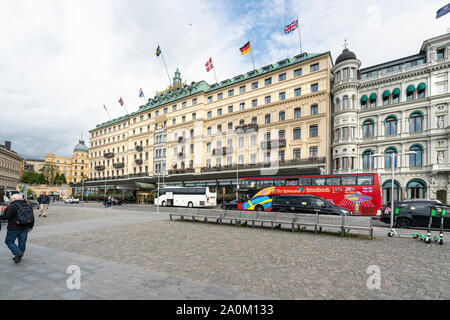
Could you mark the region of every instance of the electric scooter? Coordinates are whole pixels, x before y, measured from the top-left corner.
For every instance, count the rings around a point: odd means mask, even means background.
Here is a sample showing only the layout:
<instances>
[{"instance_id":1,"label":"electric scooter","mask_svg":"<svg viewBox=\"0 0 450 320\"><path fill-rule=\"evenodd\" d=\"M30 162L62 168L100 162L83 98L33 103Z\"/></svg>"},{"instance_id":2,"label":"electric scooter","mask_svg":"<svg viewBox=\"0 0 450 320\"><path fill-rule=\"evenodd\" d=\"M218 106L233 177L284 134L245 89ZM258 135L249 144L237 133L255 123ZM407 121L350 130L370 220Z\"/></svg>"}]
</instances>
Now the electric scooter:
<instances>
[{"instance_id":1,"label":"electric scooter","mask_svg":"<svg viewBox=\"0 0 450 320\"><path fill-rule=\"evenodd\" d=\"M411 236L402 234L397 233L396 229L395 231L395 226L396 226L400 210L400 208L395 208L394 215L393 227L388 233L388 237L393 237L395 236L399 238L402 237L406 238L410 238L412 237ZM414 235L413 233L412 238L416 239L420 237L420 234L416 233Z\"/></svg>"},{"instance_id":2,"label":"electric scooter","mask_svg":"<svg viewBox=\"0 0 450 320\"><path fill-rule=\"evenodd\" d=\"M436 210L433 206L430 211L430 215L427 232L427 236L423 239L426 244L431 244L432 240L431 235L431 226L433 217L437 216L436 215Z\"/></svg>"},{"instance_id":3,"label":"electric scooter","mask_svg":"<svg viewBox=\"0 0 450 320\"><path fill-rule=\"evenodd\" d=\"M439 236L435 236L434 239L434 241L439 243L441 245L445 244L444 243L444 236L443 231L444 223L444 219L446 212L446 210L445 209L439 208L441 218L440 223L440 232Z\"/></svg>"}]
</instances>

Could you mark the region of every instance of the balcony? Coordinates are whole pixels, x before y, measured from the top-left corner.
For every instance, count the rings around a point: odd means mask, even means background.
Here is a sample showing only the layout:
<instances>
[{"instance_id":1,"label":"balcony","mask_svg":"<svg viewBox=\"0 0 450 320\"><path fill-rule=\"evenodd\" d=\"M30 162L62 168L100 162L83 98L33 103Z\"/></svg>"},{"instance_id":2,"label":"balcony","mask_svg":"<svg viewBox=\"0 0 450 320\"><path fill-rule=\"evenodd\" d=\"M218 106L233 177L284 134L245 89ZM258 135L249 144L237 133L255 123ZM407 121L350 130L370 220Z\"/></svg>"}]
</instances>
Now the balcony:
<instances>
[{"instance_id":1,"label":"balcony","mask_svg":"<svg viewBox=\"0 0 450 320\"><path fill-rule=\"evenodd\" d=\"M135 147L136 151L140 152L143 151L143 147L139 145L136 145Z\"/></svg>"},{"instance_id":2,"label":"balcony","mask_svg":"<svg viewBox=\"0 0 450 320\"><path fill-rule=\"evenodd\" d=\"M279 148L286 147L286 139L282 138L283 139L278 139L268 140L261 142L261 148L264 149Z\"/></svg>"},{"instance_id":3,"label":"balcony","mask_svg":"<svg viewBox=\"0 0 450 320\"><path fill-rule=\"evenodd\" d=\"M97 165L96 167L95 165L95 170L100 171L101 171L105 170L105 166L101 165Z\"/></svg>"},{"instance_id":4,"label":"balcony","mask_svg":"<svg viewBox=\"0 0 450 320\"><path fill-rule=\"evenodd\" d=\"M255 132L258 131L258 124L256 123L251 123L247 124L241 125L235 127L235 133L240 134L251 132Z\"/></svg>"},{"instance_id":5,"label":"balcony","mask_svg":"<svg viewBox=\"0 0 450 320\"><path fill-rule=\"evenodd\" d=\"M218 148L214 148L212 152L213 155L220 155L231 154L233 151L232 147L220 147Z\"/></svg>"},{"instance_id":6,"label":"balcony","mask_svg":"<svg viewBox=\"0 0 450 320\"><path fill-rule=\"evenodd\" d=\"M124 168L124 166L125 166L123 162L119 163L115 163L114 162L113 167L117 169Z\"/></svg>"},{"instance_id":7,"label":"balcony","mask_svg":"<svg viewBox=\"0 0 450 320\"><path fill-rule=\"evenodd\" d=\"M104 152L104 157L107 158L113 158L114 157L114 153L110 152L106 152L105 154Z\"/></svg>"},{"instance_id":8,"label":"balcony","mask_svg":"<svg viewBox=\"0 0 450 320\"><path fill-rule=\"evenodd\" d=\"M281 168L283 167L304 166L313 165L326 164L326 157L311 157L306 159L294 159L286 161L270 162L264 162L252 164L245 164L237 166L238 165L231 165L211 167L207 167L201 168L201 173L215 172L230 171L253 169L264 168L277 166Z\"/></svg>"},{"instance_id":9,"label":"balcony","mask_svg":"<svg viewBox=\"0 0 450 320\"><path fill-rule=\"evenodd\" d=\"M190 168L187 168L183 169L169 169L168 172L169 175L183 174L188 173L194 173L195 171L195 170Z\"/></svg>"},{"instance_id":10,"label":"balcony","mask_svg":"<svg viewBox=\"0 0 450 320\"><path fill-rule=\"evenodd\" d=\"M140 165L144 164L143 163L143 160L141 159L135 159L135 164Z\"/></svg>"}]
</instances>

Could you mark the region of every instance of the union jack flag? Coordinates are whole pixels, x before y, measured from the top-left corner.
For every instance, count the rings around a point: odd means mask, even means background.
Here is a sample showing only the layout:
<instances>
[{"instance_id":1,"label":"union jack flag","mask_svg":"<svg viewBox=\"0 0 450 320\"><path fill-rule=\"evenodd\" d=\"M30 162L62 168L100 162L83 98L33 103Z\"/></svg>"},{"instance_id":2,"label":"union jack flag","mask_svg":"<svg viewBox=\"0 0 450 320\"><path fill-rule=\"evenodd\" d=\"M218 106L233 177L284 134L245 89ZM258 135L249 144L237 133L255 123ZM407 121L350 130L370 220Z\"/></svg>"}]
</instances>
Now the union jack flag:
<instances>
[{"instance_id":1,"label":"union jack flag","mask_svg":"<svg viewBox=\"0 0 450 320\"><path fill-rule=\"evenodd\" d=\"M288 34L297 29L298 29L298 18L290 24L284 27L286 28L284 28L285 34Z\"/></svg>"},{"instance_id":2,"label":"union jack flag","mask_svg":"<svg viewBox=\"0 0 450 320\"><path fill-rule=\"evenodd\" d=\"M122 97L121 97L118 102L119 102L122 107L124 104Z\"/></svg>"},{"instance_id":3,"label":"union jack flag","mask_svg":"<svg viewBox=\"0 0 450 320\"><path fill-rule=\"evenodd\" d=\"M211 71L214 67L212 62L212 58L210 58L205 64L205 65L207 72Z\"/></svg>"},{"instance_id":4,"label":"union jack flag","mask_svg":"<svg viewBox=\"0 0 450 320\"><path fill-rule=\"evenodd\" d=\"M144 94L142 88L141 88L139 92L139 97L142 98L144 97Z\"/></svg>"}]
</instances>

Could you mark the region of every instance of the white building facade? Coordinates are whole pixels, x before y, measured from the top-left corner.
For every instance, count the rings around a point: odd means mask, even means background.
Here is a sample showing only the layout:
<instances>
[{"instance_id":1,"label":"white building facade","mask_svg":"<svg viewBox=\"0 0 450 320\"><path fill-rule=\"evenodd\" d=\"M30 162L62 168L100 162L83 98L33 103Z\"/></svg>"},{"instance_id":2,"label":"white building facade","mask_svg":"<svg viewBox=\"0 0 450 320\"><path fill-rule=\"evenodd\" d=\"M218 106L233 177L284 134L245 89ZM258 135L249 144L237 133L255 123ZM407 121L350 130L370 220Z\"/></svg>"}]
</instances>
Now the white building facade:
<instances>
[{"instance_id":1,"label":"white building facade","mask_svg":"<svg viewBox=\"0 0 450 320\"><path fill-rule=\"evenodd\" d=\"M419 54L361 69L361 61L357 59L355 54L347 49L338 57L332 71L332 151L333 173L338 174L371 172L380 173L384 204L391 200L392 176L392 167L394 167L394 200L436 198L450 204L450 150L449 141L450 93L448 83L450 68L450 33L424 41Z\"/></svg>"}]
</instances>

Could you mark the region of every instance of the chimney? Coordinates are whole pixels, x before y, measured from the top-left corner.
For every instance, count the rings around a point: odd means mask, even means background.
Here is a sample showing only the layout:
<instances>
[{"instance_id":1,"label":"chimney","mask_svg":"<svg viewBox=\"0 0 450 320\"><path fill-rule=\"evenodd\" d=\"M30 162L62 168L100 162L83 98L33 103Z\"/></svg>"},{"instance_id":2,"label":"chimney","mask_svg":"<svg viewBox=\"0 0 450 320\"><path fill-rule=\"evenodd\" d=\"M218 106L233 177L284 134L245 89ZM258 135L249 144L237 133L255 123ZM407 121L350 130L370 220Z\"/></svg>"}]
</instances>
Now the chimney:
<instances>
[{"instance_id":1,"label":"chimney","mask_svg":"<svg viewBox=\"0 0 450 320\"><path fill-rule=\"evenodd\" d=\"M11 150L11 141L5 141L5 147L7 150Z\"/></svg>"}]
</instances>

